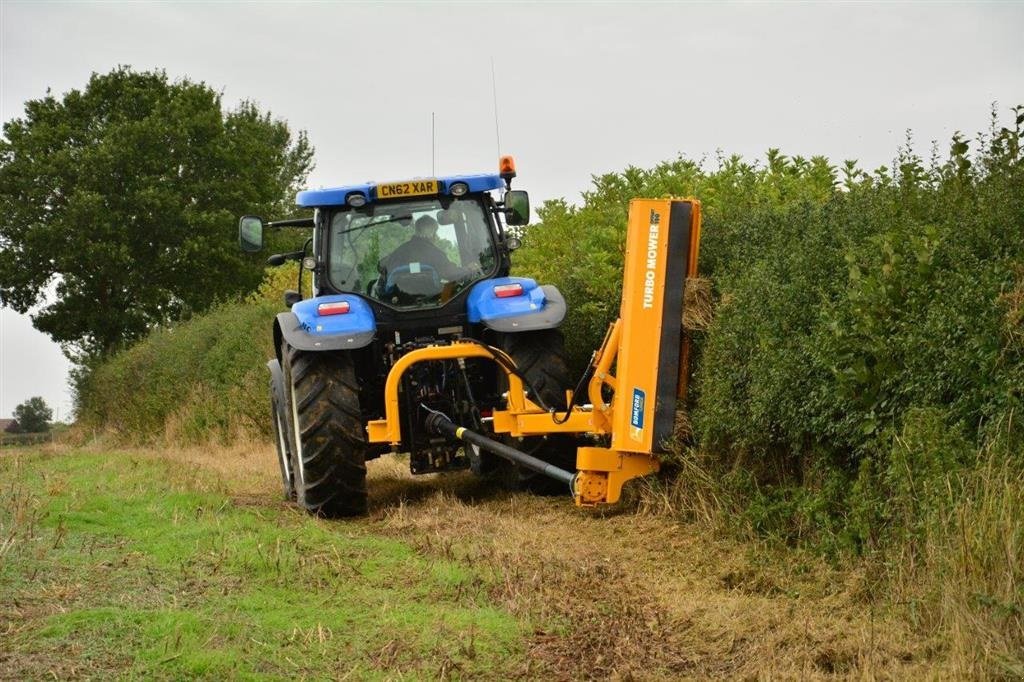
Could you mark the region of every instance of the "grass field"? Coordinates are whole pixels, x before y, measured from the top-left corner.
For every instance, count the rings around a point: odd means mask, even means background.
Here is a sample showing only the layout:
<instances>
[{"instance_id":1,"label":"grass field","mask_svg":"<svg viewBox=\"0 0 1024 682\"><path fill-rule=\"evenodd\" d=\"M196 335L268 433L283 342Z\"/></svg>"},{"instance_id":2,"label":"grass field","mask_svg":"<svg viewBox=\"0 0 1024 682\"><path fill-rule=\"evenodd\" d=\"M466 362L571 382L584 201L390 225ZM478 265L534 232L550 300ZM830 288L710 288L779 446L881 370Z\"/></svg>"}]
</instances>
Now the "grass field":
<instances>
[{"instance_id":1,"label":"grass field","mask_svg":"<svg viewBox=\"0 0 1024 682\"><path fill-rule=\"evenodd\" d=\"M188 451L112 451L55 447L0 452L3 507L0 511L0 677L11 679L136 677L418 679L462 678L901 677L942 670L943 644L907 631L904 615L887 612L871 599L872 579L863 566L835 569L806 554L743 545L653 515L582 513L563 498L540 498L498 491L468 476L411 478L392 457L371 463L371 515L355 521L326 521L308 517L280 500L272 455L264 445Z\"/></svg>"}]
</instances>

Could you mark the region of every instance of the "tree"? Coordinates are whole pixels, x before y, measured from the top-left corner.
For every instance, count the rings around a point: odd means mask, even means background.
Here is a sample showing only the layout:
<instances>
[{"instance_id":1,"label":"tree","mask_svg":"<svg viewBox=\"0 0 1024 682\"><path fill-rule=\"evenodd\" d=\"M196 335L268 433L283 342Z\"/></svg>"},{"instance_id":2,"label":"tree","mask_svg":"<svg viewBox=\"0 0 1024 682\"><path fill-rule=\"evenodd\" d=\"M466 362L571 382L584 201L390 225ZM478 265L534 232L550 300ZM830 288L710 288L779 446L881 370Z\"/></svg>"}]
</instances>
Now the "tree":
<instances>
[{"instance_id":1,"label":"tree","mask_svg":"<svg viewBox=\"0 0 1024 682\"><path fill-rule=\"evenodd\" d=\"M41 433L50 431L50 422L52 418L52 411L41 397L36 396L29 399L15 407L13 415L18 425L19 430L24 433Z\"/></svg>"},{"instance_id":2,"label":"tree","mask_svg":"<svg viewBox=\"0 0 1024 682\"><path fill-rule=\"evenodd\" d=\"M245 102L232 112L223 110L220 95L205 84L185 80L170 82L163 71L137 73L123 66L105 75L93 74L84 91L72 90L59 100L50 95L26 103L24 118L5 122L0 143L0 303L22 312L46 303L33 317L35 326L62 344L69 355L85 358L105 355L157 325L207 308L214 301L256 288L263 268L260 258L242 254L237 247L236 220L243 213L286 215L291 198L312 167L312 149L304 133L293 136L287 124ZM56 284L56 296L47 303L46 290Z\"/></svg>"}]
</instances>

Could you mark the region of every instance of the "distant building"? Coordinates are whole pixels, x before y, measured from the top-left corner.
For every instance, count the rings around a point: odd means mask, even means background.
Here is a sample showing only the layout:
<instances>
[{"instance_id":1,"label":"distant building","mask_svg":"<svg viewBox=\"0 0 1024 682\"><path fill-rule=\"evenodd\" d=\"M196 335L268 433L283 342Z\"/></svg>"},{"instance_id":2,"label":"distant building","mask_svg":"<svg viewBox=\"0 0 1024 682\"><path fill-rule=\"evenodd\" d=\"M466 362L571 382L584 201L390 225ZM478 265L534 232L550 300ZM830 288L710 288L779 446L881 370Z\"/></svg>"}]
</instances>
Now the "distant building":
<instances>
[{"instance_id":1,"label":"distant building","mask_svg":"<svg viewBox=\"0 0 1024 682\"><path fill-rule=\"evenodd\" d=\"M18 422L14 419L7 418L9 419L0 419L0 433L17 433L19 430Z\"/></svg>"}]
</instances>

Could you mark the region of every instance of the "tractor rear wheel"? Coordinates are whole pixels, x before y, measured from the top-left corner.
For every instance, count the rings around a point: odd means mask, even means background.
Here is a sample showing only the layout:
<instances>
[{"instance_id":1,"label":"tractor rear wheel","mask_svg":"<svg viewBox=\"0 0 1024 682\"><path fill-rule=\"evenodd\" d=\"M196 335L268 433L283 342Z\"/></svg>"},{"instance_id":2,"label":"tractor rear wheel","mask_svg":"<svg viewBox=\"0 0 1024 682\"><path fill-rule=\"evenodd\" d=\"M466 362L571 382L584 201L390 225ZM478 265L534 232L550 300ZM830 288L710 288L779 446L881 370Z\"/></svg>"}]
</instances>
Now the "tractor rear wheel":
<instances>
[{"instance_id":1,"label":"tractor rear wheel","mask_svg":"<svg viewBox=\"0 0 1024 682\"><path fill-rule=\"evenodd\" d=\"M563 336L559 329L534 331L503 334L499 340L498 346L510 356L529 384L525 388L534 402L538 402L532 391L536 391L545 406L563 412L566 407L566 391L573 388L573 382L569 371ZM554 434L546 437L528 438L520 443L512 443L514 447L568 471L576 471L576 456L577 440L574 436ZM565 485L543 475L523 469L502 459L502 478L516 487L540 494L560 494L568 492Z\"/></svg>"},{"instance_id":2,"label":"tractor rear wheel","mask_svg":"<svg viewBox=\"0 0 1024 682\"><path fill-rule=\"evenodd\" d=\"M367 497L365 456L367 447L359 401L359 389L351 356L345 352L311 352L299 351L285 344L283 349L285 380L292 425L292 460L297 504L310 513L330 517L351 516L365 514L367 510Z\"/></svg>"}]
</instances>

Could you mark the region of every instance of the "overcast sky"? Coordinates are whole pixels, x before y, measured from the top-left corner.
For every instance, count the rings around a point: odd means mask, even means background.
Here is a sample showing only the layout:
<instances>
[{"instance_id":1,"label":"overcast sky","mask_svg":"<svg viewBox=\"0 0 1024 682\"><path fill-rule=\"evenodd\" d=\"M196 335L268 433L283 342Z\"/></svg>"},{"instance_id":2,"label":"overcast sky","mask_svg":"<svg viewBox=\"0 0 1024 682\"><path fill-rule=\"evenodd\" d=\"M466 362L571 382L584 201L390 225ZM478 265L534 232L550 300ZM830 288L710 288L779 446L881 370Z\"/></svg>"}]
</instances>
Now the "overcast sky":
<instances>
[{"instance_id":1,"label":"overcast sky","mask_svg":"<svg viewBox=\"0 0 1024 682\"><path fill-rule=\"evenodd\" d=\"M120 63L202 81L223 92L227 107L249 98L308 134L317 152L311 187L427 175L431 172L431 112L436 116L437 174L491 171L498 157L492 89L492 57L496 76L501 151L517 157L519 188L528 189L535 204L558 196L576 202L594 174L653 164L682 154L696 159L720 149L756 160L771 146L789 155L826 155L835 162L856 158L869 170L889 162L911 127L922 154L938 139L944 149L952 132L986 130L993 101L1003 113L1024 99L1024 3L999 3L515 4L168 3L0 2L0 119L20 118L27 100L84 86L91 72L107 72ZM0 310L0 417L32 395L42 395L62 418L71 414L66 362L57 347L12 310Z\"/></svg>"}]
</instances>

